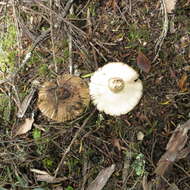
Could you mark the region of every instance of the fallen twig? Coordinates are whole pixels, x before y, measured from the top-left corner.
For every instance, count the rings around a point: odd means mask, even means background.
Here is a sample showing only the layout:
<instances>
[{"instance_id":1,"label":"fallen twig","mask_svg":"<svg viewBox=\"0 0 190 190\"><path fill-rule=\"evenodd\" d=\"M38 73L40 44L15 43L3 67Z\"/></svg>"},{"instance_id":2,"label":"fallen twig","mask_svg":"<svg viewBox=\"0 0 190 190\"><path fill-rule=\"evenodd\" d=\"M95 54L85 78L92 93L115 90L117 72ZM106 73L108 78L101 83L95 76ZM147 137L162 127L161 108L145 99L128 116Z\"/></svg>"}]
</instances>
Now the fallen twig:
<instances>
[{"instance_id":1,"label":"fallen twig","mask_svg":"<svg viewBox=\"0 0 190 190\"><path fill-rule=\"evenodd\" d=\"M87 188L87 190L100 190L104 187L114 171L115 171L115 164L112 164L111 166L104 169L100 171L100 172L96 178Z\"/></svg>"},{"instance_id":2,"label":"fallen twig","mask_svg":"<svg viewBox=\"0 0 190 190\"><path fill-rule=\"evenodd\" d=\"M166 151L160 159L157 165L155 172L157 175L162 176L167 172L169 167L172 166L175 161L180 159L185 156L190 152L190 149L188 148L184 149L184 147L186 143L188 138L187 133L189 129L190 131L190 120L187 121L187 122L182 125L180 125L176 128L171 137L166 147ZM185 154L184 152L185 149Z\"/></svg>"}]
</instances>

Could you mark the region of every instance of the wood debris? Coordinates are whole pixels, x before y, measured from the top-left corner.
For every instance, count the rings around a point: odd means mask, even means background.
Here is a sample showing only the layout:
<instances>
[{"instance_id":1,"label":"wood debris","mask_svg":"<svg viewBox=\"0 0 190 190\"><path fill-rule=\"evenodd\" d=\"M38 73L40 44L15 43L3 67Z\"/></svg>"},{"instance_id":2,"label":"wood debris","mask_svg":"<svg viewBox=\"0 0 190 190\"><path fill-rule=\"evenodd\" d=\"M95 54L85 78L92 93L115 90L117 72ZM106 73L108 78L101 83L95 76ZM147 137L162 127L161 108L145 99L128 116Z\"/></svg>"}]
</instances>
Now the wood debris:
<instances>
[{"instance_id":1,"label":"wood debris","mask_svg":"<svg viewBox=\"0 0 190 190\"><path fill-rule=\"evenodd\" d=\"M179 125L174 131L166 147L166 151L160 159L157 165L157 167L155 171L156 174L160 176L163 176L173 164L175 161L180 159L185 156L190 152L190 148L184 148L184 147L186 144L188 138L187 133L190 128L190 120L187 121L187 122L182 125Z\"/></svg>"},{"instance_id":2,"label":"wood debris","mask_svg":"<svg viewBox=\"0 0 190 190\"><path fill-rule=\"evenodd\" d=\"M115 164L110 165L112 166L106 168L101 171L100 172L96 178L87 188L87 190L99 190L103 189L103 188L106 184L109 179L114 171L115 171Z\"/></svg>"}]
</instances>

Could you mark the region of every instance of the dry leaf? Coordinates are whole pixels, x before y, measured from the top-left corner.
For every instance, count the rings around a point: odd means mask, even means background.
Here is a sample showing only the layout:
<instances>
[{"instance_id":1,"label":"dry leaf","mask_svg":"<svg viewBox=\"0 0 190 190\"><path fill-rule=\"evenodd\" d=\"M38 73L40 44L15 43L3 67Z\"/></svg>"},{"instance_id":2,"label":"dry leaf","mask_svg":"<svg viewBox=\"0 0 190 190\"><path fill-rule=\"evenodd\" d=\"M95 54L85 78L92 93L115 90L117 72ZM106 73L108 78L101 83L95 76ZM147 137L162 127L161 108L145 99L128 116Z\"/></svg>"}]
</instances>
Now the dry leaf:
<instances>
[{"instance_id":1,"label":"dry leaf","mask_svg":"<svg viewBox=\"0 0 190 190\"><path fill-rule=\"evenodd\" d=\"M178 85L181 91L186 91L187 90L186 86L186 82L188 77L186 73L184 74L183 74L178 83Z\"/></svg>"},{"instance_id":2,"label":"dry leaf","mask_svg":"<svg viewBox=\"0 0 190 190\"><path fill-rule=\"evenodd\" d=\"M26 133L30 130L31 130L33 122L34 122L34 119L32 118L26 118L24 123L22 124L17 128L14 136L16 136L21 135Z\"/></svg>"},{"instance_id":3,"label":"dry leaf","mask_svg":"<svg viewBox=\"0 0 190 190\"><path fill-rule=\"evenodd\" d=\"M113 146L117 148L119 152L120 151L121 151L120 139L116 138L112 139L112 142Z\"/></svg>"},{"instance_id":4,"label":"dry leaf","mask_svg":"<svg viewBox=\"0 0 190 190\"><path fill-rule=\"evenodd\" d=\"M165 0L165 4L167 13L172 13L172 12L175 8L175 7L177 0Z\"/></svg>"},{"instance_id":5,"label":"dry leaf","mask_svg":"<svg viewBox=\"0 0 190 190\"><path fill-rule=\"evenodd\" d=\"M45 171L40 170L36 169L31 169L31 171L37 174L37 176L36 174L37 181L43 181L49 183L59 183L66 180L68 178L64 177L57 178L53 176L52 176Z\"/></svg>"},{"instance_id":6,"label":"dry leaf","mask_svg":"<svg viewBox=\"0 0 190 190\"><path fill-rule=\"evenodd\" d=\"M99 190L103 189L103 188L109 179L112 174L115 170L115 164L110 165L112 166L106 168L101 171L93 182L88 186L87 190Z\"/></svg>"},{"instance_id":7,"label":"dry leaf","mask_svg":"<svg viewBox=\"0 0 190 190\"><path fill-rule=\"evenodd\" d=\"M24 115L33 97L36 90L36 89L33 88L30 92L24 99L22 103L19 108L17 115L17 117L22 118Z\"/></svg>"},{"instance_id":8,"label":"dry leaf","mask_svg":"<svg viewBox=\"0 0 190 190\"><path fill-rule=\"evenodd\" d=\"M157 175L162 176L168 171L168 169L175 161L188 154L190 150L188 149L184 149L184 147L186 143L188 138L187 134L190 129L190 120L187 121L187 122L182 125L178 126L173 133L166 147L166 151L162 156L157 164L157 168L156 168L155 172Z\"/></svg>"},{"instance_id":9,"label":"dry leaf","mask_svg":"<svg viewBox=\"0 0 190 190\"><path fill-rule=\"evenodd\" d=\"M137 59L137 63L138 67L144 71L144 72L148 73L149 72L151 68L151 64L149 59L140 51L138 53Z\"/></svg>"}]
</instances>

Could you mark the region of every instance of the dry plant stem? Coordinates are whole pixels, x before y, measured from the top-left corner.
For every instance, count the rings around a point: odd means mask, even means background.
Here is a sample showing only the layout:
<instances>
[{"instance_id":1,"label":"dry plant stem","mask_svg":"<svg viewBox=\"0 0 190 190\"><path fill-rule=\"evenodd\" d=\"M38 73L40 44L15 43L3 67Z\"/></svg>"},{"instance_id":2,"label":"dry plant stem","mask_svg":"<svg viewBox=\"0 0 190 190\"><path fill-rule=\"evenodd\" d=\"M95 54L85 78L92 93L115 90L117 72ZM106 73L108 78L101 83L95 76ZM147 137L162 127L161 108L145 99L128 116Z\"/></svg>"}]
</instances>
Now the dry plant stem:
<instances>
[{"instance_id":1,"label":"dry plant stem","mask_svg":"<svg viewBox=\"0 0 190 190\"><path fill-rule=\"evenodd\" d=\"M125 22L128 26L130 25L126 18L124 14L121 10L117 3L116 2L116 7L118 10L121 16ZM131 14L131 0L129 0L129 14Z\"/></svg>"},{"instance_id":2,"label":"dry plant stem","mask_svg":"<svg viewBox=\"0 0 190 190\"><path fill-rule=\"evenodd\" d=\"M9 83L11 87L12 85L13 92L14 90L15 98L14 99L16 104L19 109L21 108L21 103L17 89L15 85L11 83Z\"/></svg>"},{"instance_id":3,"label":"dry plant stem","mask_svg":"<svg viewBox=\"0 0 190 190\"><path fill-rule=\"evenodd\" d=\"M79 135L82 130L83 130L87 123L93 115L95 113L96 109L94 109L90 115L85 119L81 127L80 128L75 134L71 142L63 154L63 155L60 162L59 162L58 166L55 171L54 177L56 177L59 171L60 167L61 167L66 156L69 152L73 144Z\"/></svg>"},{"instance_id":4,"label":"dry plant stem","mask_svg":"<svg viewBox=\"0 0 190 190\"><path fill-rule=\"evenodd\" d=\"M33 41L35 41L36 37L33 33L29 32L31 31L26 27L26 25L23 20L21 16L18 21L19 21L19 26L21 27L22 31L23 32Z\"/></svg>"},{"instance_id":5,"label":"dry plant stem","mask_svg":"<svg viewBox=\"0 0 190 190\"><path fill-rule=\"evenodd\" d=\"M51 11L50 14L50 23L51 37L52 48L53 60L55 69L55 73L58 73L58 69L56 59L55 50L54 35L53 30L54 26L53 21L53 16ZM50 0L50 8L52 8L52 0Z\"/></svg>"},{"instance_id":6,"label":"dry plant stem","mask_svg":"<svg viewBox=\"0 0 190 190\"><path fill-rule=\"evenodd\" d=\"M91 38L92 32L92 24L90 16L90 8L88 8L87 11L87 22L88 30L88 34Z\"/></svg>"},{"instance_id":7,"label":"dry plant stem","mask_svg":"<svg viewBox=\"0 0 190 190\"><path fill-rule=\"evenodd\" d=\"M156 54L153 60L153 62L155 62L159 55L159 53L161 49L161 47L167 34L168 30L168 16L166 8L165 0L161 0L162 7L163 9L164 19L163 26L161 34L158 39L155 46L155 50Z\"/></svg>"},{"instance_id":8,"label":"dry plant stem","mask_svg":"<svg viewBox=\"0 0 190 190\"><path fill-rule=\"evenodd\" d=\"M131 0L128 0L129 6L129 13L131 16L132 10L132 4Z\"/></svg>"},{"instance_id":9,"label":"dry plant stem","mask_svg":"<svg viewBox=\"0 0 190 190\"><path fill-rule=\"evenodd\" d=\"M74 1L75 0L68 0L65 6L64 10L61 15L63 17L65 17L69 11Z\"/></svg>"},{"instance_id":10,"label":"dry plant stem","mask_svg":"<svg viewBox=\"0 0 190 190\"><path fill-rule=\"evenodd\" d=\"M73 40L71 33L72 29L70 25L69 27L68 37L69 51L69 73L72 74L73 74L73 65L72 56L73 42L72 44ZM73 6L71 6L70 11L71 16L73 13Z\"/></svg>"},{"instance_id":11,"label":"dry plant stem","mask_svg":"<svg viewBox=\"0 0 190 190\"><path fill-rule=\"evenodd\" d=\"M107 61L107 60L103 54L96 48L92 42L89 42L89 43L96 52L103 58L106 63Z\"/></svg>"},{"instance_id":12,"label":"dry plant stem","mask_svg":"<svg viewBox=\"0 0 190 190\"><path fill-rule=\"evenodd\" d=\"M76 16L78 17L88 6L91 1L92 0L88 0L85 6L78 12Z\"/></svg>"}]
</instances>

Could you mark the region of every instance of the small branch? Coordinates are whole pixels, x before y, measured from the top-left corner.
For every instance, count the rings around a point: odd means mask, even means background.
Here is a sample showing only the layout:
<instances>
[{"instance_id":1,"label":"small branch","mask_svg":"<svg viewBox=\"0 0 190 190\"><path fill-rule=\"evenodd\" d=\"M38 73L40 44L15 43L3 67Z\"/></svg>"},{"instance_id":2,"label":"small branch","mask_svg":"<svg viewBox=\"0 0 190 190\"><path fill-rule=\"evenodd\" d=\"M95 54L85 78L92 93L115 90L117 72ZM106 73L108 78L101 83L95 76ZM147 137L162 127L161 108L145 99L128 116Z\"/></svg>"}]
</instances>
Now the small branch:
<instances>
[{"instance_id":1,"label":"small branch","mask_svg":"<svg viewBox=\"0 0 190 190\"><path fill-rule=\"evenodd\" d=\"M69 49L69 73L72 74L73 74L73 65L72 56L73 42L72 44L73 39L71 33L72 29L70 25L69 27L68 37ZM70 10L70 14L73 14L73 6L71 6Z\"/></svg>"}]
</instances>

